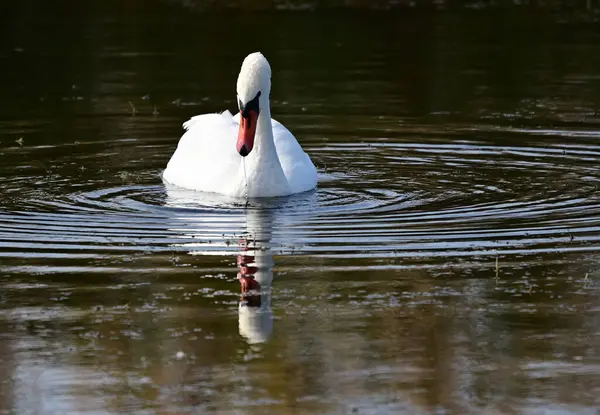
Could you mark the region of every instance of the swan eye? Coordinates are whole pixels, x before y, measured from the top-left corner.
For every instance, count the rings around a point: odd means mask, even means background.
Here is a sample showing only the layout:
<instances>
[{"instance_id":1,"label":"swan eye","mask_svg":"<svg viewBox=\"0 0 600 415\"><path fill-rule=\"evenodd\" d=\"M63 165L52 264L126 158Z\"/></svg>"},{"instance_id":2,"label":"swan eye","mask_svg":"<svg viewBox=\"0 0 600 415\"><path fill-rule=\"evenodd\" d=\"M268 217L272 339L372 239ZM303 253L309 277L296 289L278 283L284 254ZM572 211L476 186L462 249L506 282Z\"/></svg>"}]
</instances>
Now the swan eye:
<instances>
[{"instance_id":1,"label":"swan eye","mask_svg":"<svg viewBox=\"0 0 600 415\"><path fill-rule=\"evenodd\" d=\"M259 99L261 95L261 92L259 91L256 96L245 105L243 105L242 101L238 99L239 107L243 117L246 118L249 116L249 112L254 110L257 114L260 113L259 103Z\"/></svg>"}]
</instances>

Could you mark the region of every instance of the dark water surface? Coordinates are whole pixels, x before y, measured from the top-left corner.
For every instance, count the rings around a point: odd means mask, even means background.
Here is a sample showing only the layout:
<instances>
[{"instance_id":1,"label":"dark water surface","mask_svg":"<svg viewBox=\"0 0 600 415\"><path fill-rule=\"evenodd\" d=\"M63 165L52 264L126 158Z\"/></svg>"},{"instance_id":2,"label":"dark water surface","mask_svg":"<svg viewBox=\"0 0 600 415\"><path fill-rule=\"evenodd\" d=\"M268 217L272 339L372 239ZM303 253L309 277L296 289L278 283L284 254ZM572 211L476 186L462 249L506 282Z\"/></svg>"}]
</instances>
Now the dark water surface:
<instances>
[{"instance_id":1,"label":"dark water surface","mask_svg":"<svg viewBox=\"0 0 600 415\"><path fill-rule=\"evenodd\" d=\"M600 401L600 196L600 31L596 25L562 23L549 18L485 13L455 15L317 14L198 14L178 6L149 2L8 3L0 18L0 408L7 414L127 413L332 414L595 413ZM182 132L180 125L192 115L235 108L235 78L245 54L262 50L273 67L272 114L294 132L319 169L319 190L290 198L245 203L166 187L159 178ZM265 282L259 308L241 304L238 271Z\"/></svg>"}]
</instances>

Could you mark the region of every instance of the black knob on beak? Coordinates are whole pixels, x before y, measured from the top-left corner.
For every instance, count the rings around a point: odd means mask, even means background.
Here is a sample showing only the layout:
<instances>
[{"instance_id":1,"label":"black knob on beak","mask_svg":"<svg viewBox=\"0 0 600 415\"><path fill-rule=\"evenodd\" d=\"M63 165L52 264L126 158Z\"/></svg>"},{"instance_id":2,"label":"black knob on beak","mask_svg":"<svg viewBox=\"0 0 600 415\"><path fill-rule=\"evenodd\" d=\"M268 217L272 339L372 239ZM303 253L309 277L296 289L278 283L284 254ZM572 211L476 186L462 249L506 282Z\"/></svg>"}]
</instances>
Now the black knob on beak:
<instances>
[{"instance_id":1,"label":"black knob on beak","mask_svg":"<svg viewBox=\"0 0 600 415\"><path fill-rule=\"evenodd\" d=\"M249 151L247 149L246 145L241 145L243 146L239 149L239 153L242 157L246 157L249 153Z\"/></svg>"}]
</instances>

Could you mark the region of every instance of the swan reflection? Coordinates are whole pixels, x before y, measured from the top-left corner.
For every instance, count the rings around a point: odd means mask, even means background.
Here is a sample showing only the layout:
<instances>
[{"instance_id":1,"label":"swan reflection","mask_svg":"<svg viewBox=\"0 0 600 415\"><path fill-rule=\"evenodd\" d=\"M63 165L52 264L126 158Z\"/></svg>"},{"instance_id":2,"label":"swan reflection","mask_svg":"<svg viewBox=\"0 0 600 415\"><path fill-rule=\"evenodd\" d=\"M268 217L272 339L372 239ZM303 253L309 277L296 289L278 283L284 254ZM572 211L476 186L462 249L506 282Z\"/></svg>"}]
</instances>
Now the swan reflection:
<instances>
[{"instance_id":1,"label":"swan reflection","mask_svg":"<svg viewBox=\"0 0 600 415\"><path fill-rule=\"evenodd\" d=\"M185 227L185 237L189 242L180 242L176 246L190 248L190 254L199 255L232 254L233 245L230 240L223 241L223 250L213 245L213 250L202 250L204 245L198 242L200 236L208 234L216 235L211 223L228 224L228 229L243 235L239 241L239 249L237 253L238 279L241 290L239 305L239 333L250 344L262 343L268 340L273 330L273 313L271 307L271 289L274 263L271 242L273 231L274 216L278 206L255 203L242 204L237 199L233 205L231 198L191 191L166 185L167 196L165 206L179 210L176 219L179 221L183 220L191 225ZM181 232L184 228L178 228Z\"/></svg>"},{"instance_id":2,"label":"swan reflection","mask_svg":"<svg viewBox=\"0 0 600 415\"><path fill-rule=\"evenodd\" d=\"M273 268L274 264L273 255L270 244L272 235L272 212L261 210L247 210L247 224L248 234L242 244L242 249L237 259L239 269L238 278L241 288L241 298L239 306L239 332L250 343L262 343L269 339L273 329L273 313L271 307L271 288L273 277Z\"/></svg>"}]
</instances>

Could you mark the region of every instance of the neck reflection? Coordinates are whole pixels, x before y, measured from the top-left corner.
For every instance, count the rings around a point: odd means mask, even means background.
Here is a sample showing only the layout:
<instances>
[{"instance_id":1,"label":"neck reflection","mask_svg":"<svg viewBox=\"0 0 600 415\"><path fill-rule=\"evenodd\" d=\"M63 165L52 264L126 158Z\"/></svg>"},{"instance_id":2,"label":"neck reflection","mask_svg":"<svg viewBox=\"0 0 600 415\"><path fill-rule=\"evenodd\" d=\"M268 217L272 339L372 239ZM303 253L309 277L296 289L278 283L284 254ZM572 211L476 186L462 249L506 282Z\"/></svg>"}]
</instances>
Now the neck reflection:
<instances>
[{"instance_id":1,"label":"neck reflection","mask_svg":"<svg viewBox=\"0 0 600 415\"><path fill-rule=\"evenodd\" d=\"M241 243L241 250L237 258L237 263L239 268L238 277L241 289L241 296L239 306L239 333L251 344L267 342L273 330L273 315L271 307L271 286L273 278L273 268L274 264L272 251L270 246L272 235L272 213L266 210L251 209L247 211L247 232Z\"/></svg>"}]
</instances>

